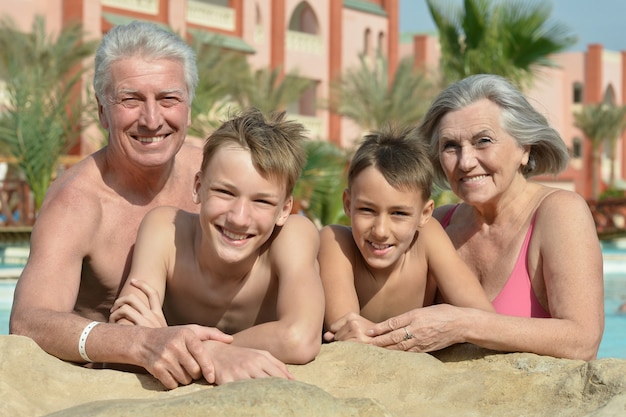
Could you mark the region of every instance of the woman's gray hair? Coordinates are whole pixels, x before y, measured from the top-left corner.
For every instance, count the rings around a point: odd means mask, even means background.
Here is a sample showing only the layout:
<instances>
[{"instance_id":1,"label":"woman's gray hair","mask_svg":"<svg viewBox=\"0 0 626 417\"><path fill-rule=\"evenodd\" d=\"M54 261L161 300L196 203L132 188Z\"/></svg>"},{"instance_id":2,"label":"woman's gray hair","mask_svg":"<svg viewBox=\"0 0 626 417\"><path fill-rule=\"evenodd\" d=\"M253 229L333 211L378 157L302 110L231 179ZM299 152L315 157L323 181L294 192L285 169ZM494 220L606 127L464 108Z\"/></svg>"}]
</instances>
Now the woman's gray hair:
<instances>
[{"instance_id":1,"label":"woman's gray hair","mask_svg":"<svg viewBox=\"0 0 626 417\"><path fill-rule=\"evenodd\" d=\"M141 21L134 21L128 24L115 26L105 35L95 54L95 71L93 84L96 95L102 104L107 103L107 95L111 86L111 64L117 61L134 57L140 57L148 59L167 59L180 62L183 66L190 104L193 100L195 89L198 83L198 74L195 53L191 47L177 35L153 23Z\"/></svg>"},{"instance_id":2,"label":"woman's gray hair","mask_svg":"<svg viewBox=\"0 0 626 417\"><path fill-rule=\"evenodd\" d=\"M502 110L501 117L501 127L517 140L520 146L530 146L529 164L521 168L525 177L548 173L557 174L566 168L569 160L569 152L559 133L549 125L545 117L534 108L519 90L503 77L490 74L481 74L467 77L447 87L435 98L418 129L421 137L429 143L429 156L434 167L435 176L434 181L440 187L450 187L439 159L439 125L442 119L448 112L462 109L482 99L487 99L499 106Z\"/></svg>"}]
</instances>

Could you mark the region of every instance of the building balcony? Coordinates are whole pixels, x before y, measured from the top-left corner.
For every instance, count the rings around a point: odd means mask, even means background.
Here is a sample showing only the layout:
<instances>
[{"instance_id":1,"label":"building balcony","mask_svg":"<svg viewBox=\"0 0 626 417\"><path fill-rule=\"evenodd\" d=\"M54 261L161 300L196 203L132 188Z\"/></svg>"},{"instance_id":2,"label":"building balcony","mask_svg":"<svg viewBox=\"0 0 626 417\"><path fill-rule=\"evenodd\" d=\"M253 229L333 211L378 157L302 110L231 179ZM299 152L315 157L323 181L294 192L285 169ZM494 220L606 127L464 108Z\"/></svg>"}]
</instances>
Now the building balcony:
<instances>
[{"instance_id":1,"label":"building balcony","mask_svg":"<svg viewBox=\"0 0 626 417\"><path fill-rule=\"evenodd\" d=\"M323 51L323 45L322 38L317 35L296 31L287 31L286 44L287 50L294 52L302 52L316 54L321 54Z\"/></svg>"},{"instance_id":2,"label":"building balcony","mask_svg":"<svg viewBox=\"0 0 626 417\"><path fill-rule=\"evenodd\" d=\"M235 20L235 10L231 8L210 4L200 1L188 0L187 5L187 14L186 18L187 22L199 25L220 29L227 31L235 31L236 27Z\"/></svg>"},{"instance_id":3,"label":"building balcony","mask_svg":"<svg viewBox=\"0 0 626 417\"><path fill-rule=\"evenodd\" d=\"M106 6L115 8L125 10L147 14L153 15L157 15L159 11L159 0L101 0L102 6Z\"/></svg>"}]
</instances>

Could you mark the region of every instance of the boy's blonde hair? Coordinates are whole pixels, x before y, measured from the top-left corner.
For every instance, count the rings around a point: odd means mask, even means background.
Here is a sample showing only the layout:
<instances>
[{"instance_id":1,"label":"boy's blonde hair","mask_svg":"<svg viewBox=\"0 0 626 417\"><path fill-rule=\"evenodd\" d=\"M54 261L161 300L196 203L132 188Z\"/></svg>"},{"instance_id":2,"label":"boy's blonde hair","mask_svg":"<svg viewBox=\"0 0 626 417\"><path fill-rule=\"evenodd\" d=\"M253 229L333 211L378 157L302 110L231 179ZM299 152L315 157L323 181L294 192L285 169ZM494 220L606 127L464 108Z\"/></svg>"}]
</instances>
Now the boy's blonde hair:
<instances>
[{"instance_id":1,"label":"boy's blonde hair","mask_svg":"<svg viewBox=\"0 0 626 417\"><path fill-rule=\"evenodd\" d=\"M304 134L304 126L296 121L286 120L286 112L273 113L267 118L257 108L250 108L243 111L240 115L225 122L207 138L204 148L201 170L205 171L211 159L219 148L228 144L235 144L250 152L253 165L261 175L269 179L284 181L286 188L286 196L290 196L306 162L306 151L302 142L307 139Z\"/></svg>"},{"instance_id":2,"label":"boy's blonde hair","mask_svg":"<svg viewBox=\"0 0 626 417\"><path fill-rule=\"evenodd\" d=\"M412 190L421 192L422 197L425 201L430 198L433 179L433 168L428 156L426 144L419 139L417 130L409 127L397 128L388 125L379 131L375 131L365 136L360 143L356 152L352 158L348 172L348 188L350 188L357 175L366 168L372 166L379 170L389 184L399 190Z\"/></svg>"}]
</instances>

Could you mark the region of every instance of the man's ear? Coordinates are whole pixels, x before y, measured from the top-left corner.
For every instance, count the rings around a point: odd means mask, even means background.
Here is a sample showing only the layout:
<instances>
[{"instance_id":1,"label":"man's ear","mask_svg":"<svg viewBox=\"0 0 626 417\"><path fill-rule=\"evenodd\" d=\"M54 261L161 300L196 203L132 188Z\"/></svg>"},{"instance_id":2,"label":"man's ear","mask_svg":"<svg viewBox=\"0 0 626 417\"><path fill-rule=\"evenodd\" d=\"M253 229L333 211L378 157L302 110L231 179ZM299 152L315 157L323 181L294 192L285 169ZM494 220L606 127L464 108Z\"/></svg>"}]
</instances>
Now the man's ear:
<instances>
[{"instance_id":1,"label":"man's ear","mask_svg":"<svg viewBox=\"0 0 626 417\"><path fill-rule=\"evenodd\" d=\"M98 117L101 125L103 129L108 130L109 126L108 120L104 113L104 107L101 103L99 98L97 97L96 97L98 113Z\"/></svg>"},{"instance_id":2,"label":"man's ear","mask_svg":"<svg viewBox=\"0 0 626 417\"><path fill-rule=\"evenodd\" d=\"M202 171L198 171L195 175L192 193L192 197L193 201L195 204L199 204L201 200L200 195L201 179L202 175Z\"/></svg>"},{"instance_id":3,"label":"man's ear","mask_svg":"<svg viewBox=\"0 0 626 417\"><path fill-rule=\"evenodd\" d=\"M283 226L287 220L290 214L293 207L293 196L290 196L285 202L278 217L276 221L276 226Z\"/></svg>"},{"instance_id":4,"label":"man's ear","mask_svg":"<svg viewBox=\"0 0 626 417\"><path fill-rule=\"evenodd\" d=\"M420 214L420 220L418 226L418 227L422 227L429 221L432 216L434 209L434 201L430 198L424 205Z\"/></svg>"}]
</instances>

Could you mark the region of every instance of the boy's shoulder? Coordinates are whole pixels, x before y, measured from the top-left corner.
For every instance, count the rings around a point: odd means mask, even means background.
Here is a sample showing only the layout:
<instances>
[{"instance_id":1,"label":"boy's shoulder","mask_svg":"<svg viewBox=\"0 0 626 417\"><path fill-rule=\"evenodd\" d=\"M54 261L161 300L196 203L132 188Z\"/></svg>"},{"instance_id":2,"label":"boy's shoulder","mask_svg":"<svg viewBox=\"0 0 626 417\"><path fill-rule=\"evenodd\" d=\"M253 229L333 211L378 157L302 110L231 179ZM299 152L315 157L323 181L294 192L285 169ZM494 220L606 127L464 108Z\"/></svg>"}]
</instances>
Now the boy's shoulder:
<instances>
[{"instance_id":1,"label":"boy's shoulder","mask_svg":"<svg viewBox=\"0 0 626 417\"><path fill-rule=\"evenodd\" d=\"M298 214L290 214L285 222L282 226L276 228L272 240L275 241L277 240L282 241L287 240L292 241L295 239L310 239L313 235L317 240L318 231L316 226L308 217Z\"/></svg>"},{"instance_id":2,"label":"boy's shoulder","mask_svg":"<svg viewBox=\"0 0 626 417\"><path fill-rule=\"evenodd\" d=\"M333 239L342 240L346 239L351 241L353 239L352 234L352 230L350 226L343 225L337 224L331 224L325 226L320 229L320 235L321 239L328 238Z\"/></svg>"},{"instance_id":3,"label":"boy's shoulder","mask_svg":"<svg viewBox=\"0 0 626 417\"><path fill-rule=\"evenodd\" d=\"M145 227L171 226L173 228L177 228L191 226L198 217L198 213L192 213L176 207L175 206L164 206L159 206L152 209L146 214L142 222Z\"/></svg>"},{"instance_id":4,"label":"boy's shoulder","mask_svg":"<svg viewBox=\"0 0 626 417\"><path fill-rule=\"evenodd\" d=\"M352 234L352 228L349 226L336 224L332 224L323 227L320 231L320 253L323 258L330 257L334 257L338 255L352 259L360 257L360 252L357 247Z\"/></svg>"}]
</instances>

